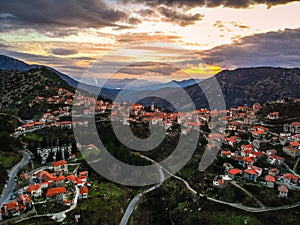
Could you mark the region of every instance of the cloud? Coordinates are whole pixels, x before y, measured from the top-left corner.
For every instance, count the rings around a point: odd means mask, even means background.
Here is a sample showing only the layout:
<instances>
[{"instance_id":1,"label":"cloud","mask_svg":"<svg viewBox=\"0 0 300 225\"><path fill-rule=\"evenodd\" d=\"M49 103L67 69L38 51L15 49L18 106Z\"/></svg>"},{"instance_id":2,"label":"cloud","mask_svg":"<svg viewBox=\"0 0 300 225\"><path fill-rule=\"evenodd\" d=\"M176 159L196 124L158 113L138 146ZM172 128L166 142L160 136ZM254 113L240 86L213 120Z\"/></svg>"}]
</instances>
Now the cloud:
<instances>
[{"instance_id":1,"label":"cloud","mask_svg":"<svg viewBox=\"0 0 300 225\"><path fill-rule=\"evenodd\" d=\"M151 9L142 9L137 12L137 13L143 17L154 17L158 15L157 12Z\"/></svg>"},{"instance_id":2,"label":"cloud","mask_svg":"<svg viewBox=\"0 0 300 225\"><path fill-rule=\"evenodd\" d=\"M135 17L131 17L127 19L129 20L127 21L129 24L136 25L142 22L142 20Z\"/></svg>"},{"instance_id":3,"label":"cloud","mask_svg":"<svg viewBox=\"0 0 300 225\"><path fill-rule=\"evenodd\" d=\"M55 49L51 49L50 52L55 55L59 55L64 56L77 54L78 52L77 50L73 49L72 49L56 48Z\"/></svg>"},{"instance_id":4,"label":"cloud","mask_svg":"<svg viewBox=\"0 0 300 225\"><path fill-rule=\"evenodd\" d=\"M109 26L118 26L117 22L122 22L128 18L127 13L110 7L102 0L79 0L75 1L71 0L57 1L58 0L50 1L31 0L25 1L10 0L8 1L2 1L0 9L0 31L15 29L26 28L31 28L43 31L46 33L57 35L68 35L68 32L72 32L76 31L76 28L97 28ZM57 29L64 29L61 31L57 31Z\"/></svg>"},{"instance_id":5,"label":"cloud","mask_svg":"<svg viewBox=\"0 0 300 225\"><path fill-rule=\"evenodd\" d=\"M221 6L233 8L247 8L252 5L261 4L265 4L269 7L277 5L286 4L291 2L295 2L295 0L119 0L120 2L127 3L140 3L151 6L163 5L167 6L178 7L183 7L186 9L197 7L204 7L202 6L211 7L216 7Z\"/></svg>"},{"instance_id":6,"label":"cloud","mask_svg":"<svg viewBox=\"0 0 300 225\"><path fill-rule=\"evenodd\" d=\"M271 32L243 37L229 45L224 45L199 53L204 61L209 64L213 64L221 66L225 68L257 66L270 66L293 67L299 67L300 63L300 54L299 50L300 42L300 29L286 29L282 31Z\"/></svg>"},{"instance_id":7,"label":"cloud","mask_svg":"<svg viewBox=\"0 0 300 225\"><path fill-rule=\"evenodd\" d=\"M116 41L120 44L127 44L141 42L145 43L150 42L171 42L176 40L181 39L181 37L176 35L167 35L163 33L159 32L156 32L152 34L141 32L143 33L133 33L129 32L127 33L118 35L116 38Z\"/></svg>"},{"instance_id":8,"label":"cloud","mask_svg":"<svg viewBox=\"0 0 300 225\"><path fill-rule=\"evenodd\" d=\"M167 22L171 22L169 23L176 24L182 26L186 26L196 24L194 23L203 19L204 15L198 13L196 14L191 14L183 13L173 9L170 9L166 7L159 7L158 9L159 13L163 16L162 21Z\"/></svg>"},{"instance_id":9,"label":"cloud","mask_svg":"<svg viewBox=\"0 0 300 225\"><path fill-rule=\"evenodd\" d=\"M225 28L225 26L222 21L216 21L213 25L213 27L220 28L220 29Z\"/></svg>"}]
</instances>

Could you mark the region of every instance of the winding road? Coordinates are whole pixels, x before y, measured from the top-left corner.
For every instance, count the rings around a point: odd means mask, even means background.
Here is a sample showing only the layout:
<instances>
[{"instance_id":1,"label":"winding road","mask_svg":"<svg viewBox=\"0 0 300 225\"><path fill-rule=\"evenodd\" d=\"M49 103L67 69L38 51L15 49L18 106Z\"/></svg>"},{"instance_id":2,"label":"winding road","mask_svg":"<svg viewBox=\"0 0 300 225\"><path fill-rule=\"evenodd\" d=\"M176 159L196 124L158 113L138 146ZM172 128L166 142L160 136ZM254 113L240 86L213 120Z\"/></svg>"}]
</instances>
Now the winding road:
<instances>
[{"instance_id":1,"label":"winding road","mask_svg":"<svg viewBox=\"0 0 300 225\"><path fill-rule=\"evenodd\" d=\"M157 184L142 192L138 194L132 199L127 208L124 214L120 223L120 225L125 225L128 223L129 219L133 212L138 202L143 195L148 193L154 190L162 185L165 179L165 176L163 172L161 167L158 168L160 175L160 182Z\"/></svg>"},{"instance_id":2,"label":"winding road","mask_svg":"<svg viewBox=\"0 0 300 225\"><path fill-rule=\"evenodd\" d=\"M22 160L13 167L8 173L9 180L8 181L3 189L0 201L0 209L2 206L2 204L8 202L11 194L15 188L16 186L15 177L16 177L19 170L28 163L31 158L29 154L27 152L23 151L21 151L21 152L23 156Z\"/></svg>"}]
</instances>

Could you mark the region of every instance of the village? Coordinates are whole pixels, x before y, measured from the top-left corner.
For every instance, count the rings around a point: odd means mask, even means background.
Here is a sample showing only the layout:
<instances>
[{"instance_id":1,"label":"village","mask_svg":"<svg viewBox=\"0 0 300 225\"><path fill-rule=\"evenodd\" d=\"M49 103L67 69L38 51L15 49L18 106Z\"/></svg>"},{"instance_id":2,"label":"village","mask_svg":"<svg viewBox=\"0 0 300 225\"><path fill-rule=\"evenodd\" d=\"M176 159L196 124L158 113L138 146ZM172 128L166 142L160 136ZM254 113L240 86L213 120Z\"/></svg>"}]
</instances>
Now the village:
<instances>
[{"instance_id":1,"label":"village","mask_svg":"<svg viewBox=\"0 0 300 225\"><path fill-rule=\"evenodd\" d=\"M3 220L22 215L22 214L27 212L40 205L44 205L50 202L54 202L70 208L75 207L78 199L84 199L88 197L88 189L91 185L88 181L88 171L82 171L78 172L78 169L81 163L71 163L64 160L61 160L34 170L30 172L20 174L18 181L18 190L14 200L10 202L4 203L1 209L1 214ZM72 171L69 171L72 167L76 168ZM63 212L61 212L63 217Z\"/></svg>"},{"instance_id":2,"label":"village","mask_svg":"<svg viewBox=\"0 0 300 225\"><path fill-rule=\"evenodd\" d=\"M37 120L30 120L15 129L14 137L51 127L70 130L75 126L88 127L90 120L94 115L100 121L111 121L118 122L124 125L130 125L136 123L144 124L148 126L163 126L168 136L175 127L180 127L180 135L187 135L193 131L203 134L208 141L207 149L219 148L217 158L221 159L223 164L223 172L215 176L211 183L214 188L219 189L230 188L230 184L239 185L249 182L274 190L278 199L287 199L290 194L300 190L300 177L297 172L300 153L300 121L294 121L278 126L274 125L274 121L280 120L282 115L276 111L271 111L262 120L257 115L263 106L256 102L252 107L244 106L219 111L215 110L201 109L190 112L166 112L156 107L154 103L147 107L137 103L132 105L127 102L120 103L112 102L112 103L85 96L82 94L76 95L62 88L58 88L56 96L46 98L39 96L29 104L39 104L46 101L50 108ZM88 197L88 192L91 185L88 181L88 171L78 171L81 163L76 163L76 156L72 154L70 146L65 146L62 151L68 152L68 156L58 160L54 156L48 165L46 161L50 151L57 153L59 149L37 149L42 158L42 166L33 170L19 175L18 182L18 190L12 200L2 205L0 214L3 220L18 216L33 210L38 206L54 202L69 208L62 211L60 215L64 218L64 212L71 210L76 206L78 199L84 199ZM72 106L82 106L82 111L72 111ZM95 148L92 143L86 147ZM298 99L293 101L299 103ZM280 99L277 103L282 103Z\"/></svg>"}]
</instances>

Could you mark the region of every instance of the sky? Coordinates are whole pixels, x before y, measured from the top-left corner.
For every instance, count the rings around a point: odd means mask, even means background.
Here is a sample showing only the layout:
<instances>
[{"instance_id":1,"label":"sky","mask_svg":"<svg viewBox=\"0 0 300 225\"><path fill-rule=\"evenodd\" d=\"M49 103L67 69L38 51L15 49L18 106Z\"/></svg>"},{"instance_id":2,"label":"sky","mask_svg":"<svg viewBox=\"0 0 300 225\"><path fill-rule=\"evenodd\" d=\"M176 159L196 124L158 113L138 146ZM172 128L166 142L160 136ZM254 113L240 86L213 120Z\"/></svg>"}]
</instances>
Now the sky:
<instances>
[{"instance_id":1,"label":"sky","mask_svg":"<svg viewBox=\"0 0 300 225\"><path fill-rule=\"evenodd\" d=\"M0 0L0 53L19 59L31 64L43 64L54 68L73 77L88 76L99 78L105 78L109 76L115 78L127 78L153 80L182 80L190 77L203 79L213 75L224 69L232 69L240 67L268 66L283 67L299 67L300 63L300 15L300 1L278 0L173 0L54 0L49 1L31 0L24 1L10 0Z\"/></svg>"}]
</instances>

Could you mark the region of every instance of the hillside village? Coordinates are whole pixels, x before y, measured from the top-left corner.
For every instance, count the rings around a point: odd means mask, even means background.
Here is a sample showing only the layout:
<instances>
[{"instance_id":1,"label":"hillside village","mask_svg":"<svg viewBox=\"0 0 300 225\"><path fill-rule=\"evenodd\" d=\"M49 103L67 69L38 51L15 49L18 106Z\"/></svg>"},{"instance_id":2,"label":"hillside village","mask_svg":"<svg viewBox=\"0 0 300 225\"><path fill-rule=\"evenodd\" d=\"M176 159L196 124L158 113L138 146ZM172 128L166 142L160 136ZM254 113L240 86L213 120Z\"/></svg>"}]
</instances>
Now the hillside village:
<instances>
[{"instance_id":1,"label":"hillside village","mask_svg":"<svg viewBox=\"0 0 300 225\"><path fill-rule=\"evenodd\" d=\"M300 152L300 122L292 118L286 123L274 126L274 122L281 120L283 115L276 111L271 111L262 118L259 114L263 106L257 103L251 107L245 106L219 111L215 110L201 109L190 112L166 112L156 107L154 103L147 107L137 103L132 105L128 102L118 103L105 102L91 97L86 97L83 93L75 94L63 88L58 88L55 96L49 97L38 96L27 104L31 106L46 103L49 107L38 120L28 120L22 125L16 128L13 136L17 137L46 128L58 128L64 130L70 130L75 126L88 128L89 118L96 117L100 123L104 121L114 121L124 125L141 124L148 126L163 126L167 136L179 127L181 135L187 135L194 130L206 136L208 143L206 147L209 151L218 147L217 161L221 159L223 166L223 172L215 175L210 186L216 189L228 189L234 185L240 187L248 183L253 183L274 191L278 199L282 198L287 199L293 193L297 193L300 188L300 177L297 172ZM69 208L62 211L61 218L55 218L60 221L64 219L63 213L76 207L77 199L83 199L88 198L88 192L91 185L88 181L88 171L78 171L81 163L76 163L76 157L72 152L71 146L65 146L59 149L68 153L58 158L59 148L38 149L38 153L42 159L40 167L28 172L20 174L17 194L13 200L2 205L1 210L1 219L4 220L22 215L32 211L40 204L46 205L53 202ZM72 106L81 107L81 111L72 112ZM286 104L282 99L275 104ZM298 103L299 99L290 101ZM92 143L86 147L94 147ZM45 90L49 89L45 85Z\"/></svg>"}]
</instances>

